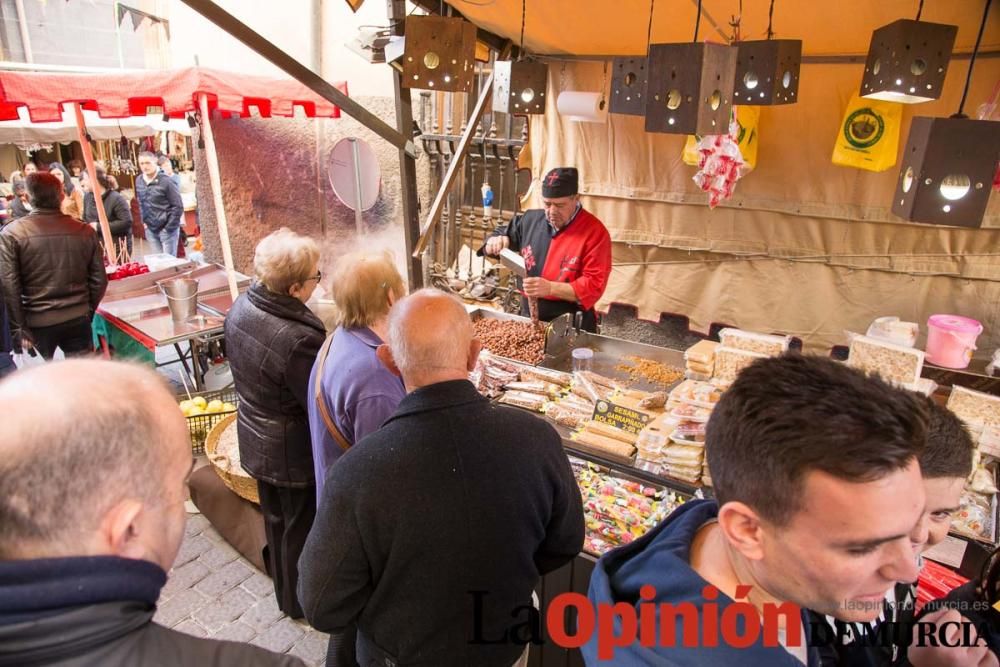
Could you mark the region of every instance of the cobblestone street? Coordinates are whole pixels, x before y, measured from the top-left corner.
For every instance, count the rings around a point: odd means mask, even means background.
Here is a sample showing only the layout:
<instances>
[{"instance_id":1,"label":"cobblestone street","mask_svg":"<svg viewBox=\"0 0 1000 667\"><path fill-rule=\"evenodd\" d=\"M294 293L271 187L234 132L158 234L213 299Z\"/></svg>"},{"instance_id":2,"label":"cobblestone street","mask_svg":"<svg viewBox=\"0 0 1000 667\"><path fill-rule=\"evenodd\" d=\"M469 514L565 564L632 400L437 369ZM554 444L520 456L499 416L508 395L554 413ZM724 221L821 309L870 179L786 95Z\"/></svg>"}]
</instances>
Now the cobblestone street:
<instances>
[{"instance_id":1,"label":"cobblestone street","mask_svg":"<svg viewBox=\"0 0 1000 667\"><path fill-rule=\"evenodd\" d=\"M324 665L327 645L327 635L314 630L303 621L293 621L278 609L271 580L260 572L228 545L201 514L190 514L188 520L185 539L161 595L154 620L162 625L196 636L246 642L277 652L296 655L311 667Z\"/></svg>"}]
</instances>

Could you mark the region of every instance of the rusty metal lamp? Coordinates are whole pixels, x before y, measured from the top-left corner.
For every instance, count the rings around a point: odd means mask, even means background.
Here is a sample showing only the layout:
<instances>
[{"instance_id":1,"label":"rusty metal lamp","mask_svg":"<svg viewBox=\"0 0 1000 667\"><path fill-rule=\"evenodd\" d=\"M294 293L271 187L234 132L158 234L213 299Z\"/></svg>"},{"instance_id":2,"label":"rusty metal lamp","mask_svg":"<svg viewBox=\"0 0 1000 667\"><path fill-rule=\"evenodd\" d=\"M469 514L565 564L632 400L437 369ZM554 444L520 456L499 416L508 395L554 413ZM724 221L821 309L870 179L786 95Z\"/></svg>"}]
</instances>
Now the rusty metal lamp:
<instances>
[{"instance_id":1,"label":"rusty metal lamp","mask_svg":"<svg viewBox=\"0 0 1000 667\"><path fill-rule=\"evenodd\" d=\"M924 3L920 0L915 20L900 19L879 28L873 32L860 89L860 96L868 98L910 104L926 102L940 97L957 33L957 26L919 21Z\"/></svg>"},{"instance_id":2,"label":"rusty metal lamp","mask_svg":"<svg viewBox=\"0 0 1000 667\"><path fill-rule=\"evenodd\" d=\"M548 64L523 59L524 49L524 35L526 19L526 0L522 0L522 20L519 51L517 60L496 61L494 65L493 96L493 112L520 114L545 114L548 77Z\"/></svg>"},{"instance_id":3,"label":"rusty metal lamp","mask_svg":"<svg viewBox=\"0 0 1000 667\"><path fill-rule=\"evenodd\" d=\"M456 92L467 92L471 89L475 67L476 25L459 18L432 16L407 16L405 20L405 44L402 59L402 82L405 87Z\"/></svg>"},{"instance_id":4,"label":"rusty metal lamp","mask_svg":"<svg viewBox=\"0 0 1000 667\"><path fill-rule=\"evenodd\" d=\"M983 20L972 56L958 113L949 118L914 117L902 158L892 204L892 213L912 222L977 228L981 226L1000 155L1000 122L969 119L963 112L973 69L989 11L990 0L987 0Z\"/></svg>"},{"instance_id":5,"label":"rusty metal lamp","mask_svg":"<svg viewBox=\"0 0 1000 667\"><path fill-rule=\"evenodd\" d=\"M767 39L763 40L740 41L736 46L738 51L735 81L733 94L734 104L773 105L791 104L797 102L802 53L802 40L783 39L773 40L773 20L774 0L771 0L768 18Z\"/></svg>"}]
</instances>

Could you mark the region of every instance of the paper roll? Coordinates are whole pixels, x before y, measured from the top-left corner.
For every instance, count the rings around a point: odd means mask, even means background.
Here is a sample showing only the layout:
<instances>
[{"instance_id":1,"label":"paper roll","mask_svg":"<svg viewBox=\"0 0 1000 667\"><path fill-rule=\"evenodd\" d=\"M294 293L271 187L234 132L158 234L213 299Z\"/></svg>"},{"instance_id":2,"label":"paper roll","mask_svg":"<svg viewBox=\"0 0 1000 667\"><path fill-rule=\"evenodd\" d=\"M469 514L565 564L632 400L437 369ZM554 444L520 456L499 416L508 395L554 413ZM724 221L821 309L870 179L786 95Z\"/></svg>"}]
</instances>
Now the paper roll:
<instances>
[{"instance_id":1,"label":"paper roll","mask_svg":"<svg viewBox=\"0 0 1000 667\"><path fill-rule=\"evenodd\" d=\"M607 102L602 93L575 91L565 91L560 93L557 99L557 111L566 120L581 122L605 122L607 118Z\"/></svg>"}]
</instances>

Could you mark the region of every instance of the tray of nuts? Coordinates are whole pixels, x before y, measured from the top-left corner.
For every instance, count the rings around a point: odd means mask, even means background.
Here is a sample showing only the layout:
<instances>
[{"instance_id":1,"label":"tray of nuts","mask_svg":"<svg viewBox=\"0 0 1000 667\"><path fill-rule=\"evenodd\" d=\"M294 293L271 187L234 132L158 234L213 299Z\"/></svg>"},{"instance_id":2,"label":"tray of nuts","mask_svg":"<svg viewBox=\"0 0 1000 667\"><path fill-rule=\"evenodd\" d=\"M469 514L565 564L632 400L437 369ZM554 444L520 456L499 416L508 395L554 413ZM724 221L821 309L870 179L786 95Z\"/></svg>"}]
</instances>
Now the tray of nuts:
<instances>
[{"instance_id":1,"label":"tray of nuts","mask_svg":"<svg viewBox=\"0 0 1000 667\"><path fill-rule=\"evenodd\" d=\"M542 361L545 355L546 329L535 326L530 319L506 313L477 309L470 313L476 336L487 350L496 355L532 365L536 365Z\"/></svg>"}]
</instances>

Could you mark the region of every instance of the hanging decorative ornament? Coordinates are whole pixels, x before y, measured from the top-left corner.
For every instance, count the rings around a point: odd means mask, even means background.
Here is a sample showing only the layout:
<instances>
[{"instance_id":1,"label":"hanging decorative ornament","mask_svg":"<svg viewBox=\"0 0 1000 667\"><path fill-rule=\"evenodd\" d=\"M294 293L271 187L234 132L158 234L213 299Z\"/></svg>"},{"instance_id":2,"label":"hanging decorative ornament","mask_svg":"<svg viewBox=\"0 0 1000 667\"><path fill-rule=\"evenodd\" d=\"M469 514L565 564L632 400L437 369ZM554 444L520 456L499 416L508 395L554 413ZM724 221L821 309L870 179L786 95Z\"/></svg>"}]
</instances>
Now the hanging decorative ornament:
<instances>
[{"instance_id":1,"label":"hanging decorative ornament","mask_svg":"<svg viewBox=\"0 0 1000 667\"><path fill-rule=\"evenodd\" d=\"M736 182L750 169L744 160L738 144L739 126L734 116L731 120L728 133L717 135L706 135L699 140L697 147L700 155L699 170L693 177L694 182L704 191L709 194L709 206L712 210L722 201L732 197Z\"/></svg>"}]
</instances>

